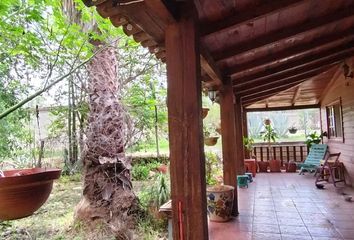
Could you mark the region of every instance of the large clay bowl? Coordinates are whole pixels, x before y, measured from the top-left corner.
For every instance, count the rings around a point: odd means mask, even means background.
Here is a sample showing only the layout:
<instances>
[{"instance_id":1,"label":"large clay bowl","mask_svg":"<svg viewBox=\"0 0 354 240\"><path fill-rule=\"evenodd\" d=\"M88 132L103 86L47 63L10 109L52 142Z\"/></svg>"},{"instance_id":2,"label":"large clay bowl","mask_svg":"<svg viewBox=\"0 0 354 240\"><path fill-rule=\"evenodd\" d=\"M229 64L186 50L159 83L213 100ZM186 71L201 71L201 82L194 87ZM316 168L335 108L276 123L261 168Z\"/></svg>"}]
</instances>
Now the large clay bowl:
<instances>
[{"instance_id":1,"label":"large clay bowl","mask_svg":"<svg viewBox=\"0 0 354 240\"><path fill-rule=\"evenodd\" d=\"M61 173L61 169L54 169L34 168L32 169L25 169L4 171L4 177L0 177L0 220L10 220L22 218L31 215L43 205L48 198L52 189L54 179L58 179Z\"/></svg>"}]
</instances>

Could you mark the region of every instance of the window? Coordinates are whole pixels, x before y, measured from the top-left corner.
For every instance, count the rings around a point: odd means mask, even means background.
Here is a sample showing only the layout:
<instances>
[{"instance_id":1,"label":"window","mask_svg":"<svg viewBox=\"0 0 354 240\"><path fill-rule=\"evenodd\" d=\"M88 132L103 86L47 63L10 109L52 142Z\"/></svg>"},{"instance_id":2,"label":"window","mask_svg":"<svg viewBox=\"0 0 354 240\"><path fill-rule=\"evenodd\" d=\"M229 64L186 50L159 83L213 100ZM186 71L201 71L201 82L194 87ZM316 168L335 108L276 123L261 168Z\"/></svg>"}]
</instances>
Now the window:
<instances>
[{"instance_id":1,"label":"window","mask_svg":"<svg viewBox=\"0 0 354 240\"><path fill-rule=\"evenodd\" d=\"M343 126L342 113L341 100L339 99L326 107L327 118L328 134L328 138L331 139L335 139L337 138L343 140Z\"/></svg>"}]
</instances>

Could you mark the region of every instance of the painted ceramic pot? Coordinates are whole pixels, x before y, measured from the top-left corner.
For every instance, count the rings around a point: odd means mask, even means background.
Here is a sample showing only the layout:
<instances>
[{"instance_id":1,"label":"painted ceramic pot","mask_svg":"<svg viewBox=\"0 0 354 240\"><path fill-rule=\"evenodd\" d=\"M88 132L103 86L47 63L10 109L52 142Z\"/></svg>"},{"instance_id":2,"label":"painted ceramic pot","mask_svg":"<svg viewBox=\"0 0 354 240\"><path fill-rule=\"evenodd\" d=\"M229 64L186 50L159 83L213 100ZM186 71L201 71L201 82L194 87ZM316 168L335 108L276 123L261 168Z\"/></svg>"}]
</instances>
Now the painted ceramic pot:
<instances>
[{"instance_id":1,"label":"painted ceramic pot","mask_svg":"<svg viewBox=\"0 0 354 240\"><path fill-rule=\"evenodd\" d=\"M54 169L34 168L32 169L11 170L3 172L4 176L0 177L0 220L10 220L22 218L31 215L45 203L49 196L52 189L54 179L58 179L61 173L61 169Z\"/></svg>"},{"instance_id":2,"label":"painted ceramic pot","mask_svg":"<svg viewBox=\"0 0 354 240\"><path fill-rule=\"evenodd\" d=\"M224 222L230 220L232 212L233 204L234 192L234 188L233 186L225 185L221 185L219 186L211 186L207 188L207 210L210 222L211 221L220 222Z\"/></svg>"}]
</instances>

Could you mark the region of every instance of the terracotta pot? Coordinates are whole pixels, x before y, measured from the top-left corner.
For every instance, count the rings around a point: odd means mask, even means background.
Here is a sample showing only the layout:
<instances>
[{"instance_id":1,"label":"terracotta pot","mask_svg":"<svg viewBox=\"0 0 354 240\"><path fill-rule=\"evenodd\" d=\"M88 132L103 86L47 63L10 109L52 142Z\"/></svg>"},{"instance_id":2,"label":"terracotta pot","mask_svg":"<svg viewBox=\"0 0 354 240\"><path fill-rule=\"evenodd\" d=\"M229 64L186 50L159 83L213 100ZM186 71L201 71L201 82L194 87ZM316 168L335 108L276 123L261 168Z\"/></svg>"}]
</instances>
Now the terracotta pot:
<instances>
[{"instance_id":1,"label":"terracotta pot","mask_svg":"<svg viewBox=\"0 0 354 240\"><path fill-rule=\"evenodd\" d=\"M217 186L213 186L207 187L207 210L210 222L211 221L220 222L224 222L230 220L233 206L234 194L234 188L233 186L225 185L221 185Z\"/></svg>"},{"instance_id":2,"label":"terracotta pot","mask_svg":"<svg viewBox=\"0 0 354 240\"><path fill-rule=\"evenodd\" d=\"M205 145L209 146L213 146L216 145L218 138L219 137L205 137L204 140Z\"/></svg>"},{"instance_id":3,"label":"terracotta pot","mask_svg":"<svg viewBox=\"0 0 354 240\"><path fill-rule=\"evenodd\" d=\"M286 172L296 172L297 168L297 166L295 162L288 162L290 163L285 163L286 168Z\"/></svg>"},{"instance_id":4,"label":"terracotta pot","mask_svg":"<svg viewBox=\"0 0 354 240\"><path fill-rule=\"evenodd\" d=\"M281 161L279 160L269 160L269 167L271 172L281 172Z\"/></svg>"},{"instance_id":5,"label":"terracotta pot","mask_svg":"<svg viewBox=\"0 0 354 240\"><path fill-rule=\"evenodd\" d=\"M53 180L59 178L61 173L61 169L52 169L34 168L32 169L12 170L4 171L4 177L0 177L0 220L10 220L22 218L31 215L43 205L48 198L52 189Z\"/></svg>"},{"instance_id":6,"label":"terracotta pot","mask_svg":"<svg viewBox=\"0 0 354 240\"><path fill-rule=\"evenodd\" d=\"M268 170L269 163L264 161L259 161L258 164L259 172L267 172Z\"/></svg>"},{"instance_id":7,"label":"terracotta pot","mask_svg":"<svg viewBox=\"0 0 354 240\"><path fill-rule=\"evenodd\" d=\"M204 119L208 114L209 108L202 108L202 118Z\"/></svg>"},{"instance_id":8,"label":"terracotta pot","mask_svg":"<svg viewBox=\"0 0 354 240\"><path fill-rule=\"evenodd\" d=\"M161 173L166 174L168 171L168 166L164 164L161 164L158 168L157 166L157 170Z\"/></svg>"}]
</instances>

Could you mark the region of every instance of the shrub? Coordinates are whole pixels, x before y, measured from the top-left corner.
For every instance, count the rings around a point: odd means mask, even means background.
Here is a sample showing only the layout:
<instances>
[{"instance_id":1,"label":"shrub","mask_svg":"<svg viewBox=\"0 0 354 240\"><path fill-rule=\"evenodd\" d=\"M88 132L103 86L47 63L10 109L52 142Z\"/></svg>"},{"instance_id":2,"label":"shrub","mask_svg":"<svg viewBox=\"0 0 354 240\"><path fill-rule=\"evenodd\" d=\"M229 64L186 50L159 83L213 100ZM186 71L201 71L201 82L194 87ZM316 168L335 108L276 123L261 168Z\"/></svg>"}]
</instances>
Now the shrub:
<instances>
[{"instance_id":1,"label":"shrub","mask_svg":"<svg viewBox=\"0 0 354 240\"><path fill-rule=\"evenodd\" d=\"M148 179L150 171L149 167L144 165L137 165L132 167L132 171L131 172L133 180L139 181L143 181Z\"/></svg>"}]
</instances>

